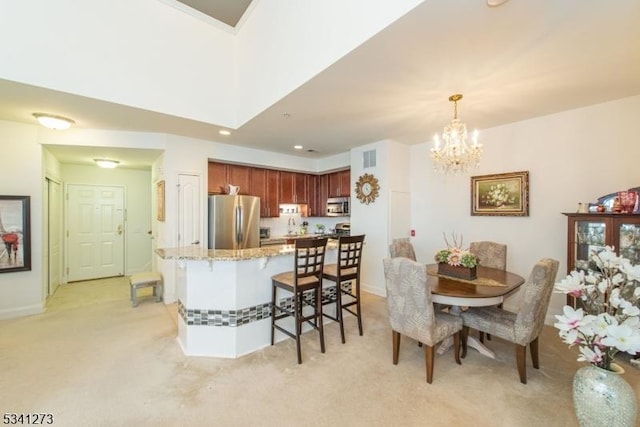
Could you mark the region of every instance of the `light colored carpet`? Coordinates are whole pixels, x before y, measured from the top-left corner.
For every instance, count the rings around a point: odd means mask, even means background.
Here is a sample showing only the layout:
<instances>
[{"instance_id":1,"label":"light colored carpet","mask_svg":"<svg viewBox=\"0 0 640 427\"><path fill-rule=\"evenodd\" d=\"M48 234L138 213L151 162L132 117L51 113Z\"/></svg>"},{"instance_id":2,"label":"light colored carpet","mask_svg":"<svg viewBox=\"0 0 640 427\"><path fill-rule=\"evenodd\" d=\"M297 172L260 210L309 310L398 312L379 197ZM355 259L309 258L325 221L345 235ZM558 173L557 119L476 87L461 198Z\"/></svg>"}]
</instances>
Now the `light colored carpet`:
<instances>
[{"instance_id":1,"label":"light colored carpet","mask_svg":"<svg viewBox=\"0 0 640 427\"><path fill-rule=\"evenodd\" d=\"M321 354L316 332L306 333L303 339L303 365L297 365L293 339L235 360L183 356L176 340L176 306L156 303L150 298L141 298L138 308L129 306L127 279L119 278L62 285L49 302L46 314L0 321L0 410L4 413L53 413L55 426L158 426L219 425L267 426L421 426L425 425L486 426L577 426L571 402L571 383L575 370L584 365L575 361L576 353L561 343L554 328L548 326L541 337L540 354L541 370L532 369L528 355L528 385L519 383L513 346L495 338L487 344L497 353L497 360L487 359L471 348L461 367L455 364L451 351L436 357L433 384L426 384L424 353L411 339L402 340L399 365L391 363L391 334L387 318L386 299L366 294L364 300L364 336L359 337L354 316L346 320L347 344L341 344L336 323L326 326L327 353ZM626 379L639 393L639 371L622 358ZM140 292L150 296L150 288Z\"/></svg>"}]
</instances>

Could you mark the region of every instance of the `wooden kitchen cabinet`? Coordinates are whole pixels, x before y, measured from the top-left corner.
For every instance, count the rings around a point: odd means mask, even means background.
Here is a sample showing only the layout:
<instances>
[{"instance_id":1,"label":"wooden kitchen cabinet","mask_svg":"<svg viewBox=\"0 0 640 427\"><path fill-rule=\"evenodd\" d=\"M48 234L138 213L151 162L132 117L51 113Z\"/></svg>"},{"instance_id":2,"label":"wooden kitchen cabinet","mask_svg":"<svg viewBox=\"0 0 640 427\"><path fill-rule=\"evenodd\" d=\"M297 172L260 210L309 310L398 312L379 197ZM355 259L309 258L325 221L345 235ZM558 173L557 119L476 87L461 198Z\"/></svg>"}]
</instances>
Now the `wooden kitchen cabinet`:
<instances>
[{"instance_id":1,"label":"wooden kitchen cabinet","mask_svg":"<svg viewBox=\"0 0 640 427\"><path fill-rule=\"evenodd\" d=\"M328 197L346 197L350 196L350 170L345 170L328 174Z\"/></svg>"},{"instance_id":2,"label":"wooden kitchen cabinet","mask_svg":"<svg viewBox=\"0 0 640 427\"><path fill-rule=\"evenodd\" d=\"M590 213L583 214L577 213L563 213L568 217L567 273L576 270L587 270L595 267L591 264L590 257L593 251L599 252L606 246L613 246L619 255L628 259L634 265L640 263L640 214ZM575 298L567 295L567 304L576 307ZM561 275L558 280L562 279Z\"/></svg>"},{"instance_id":3,"label":"wooden kitchen cabinet","mask_svg":"<svg viewBox=\"0 0 640 427\"><path fill-rule=\"evenodd\" d=\"M209 162L208 167L208 194L225 194L226 190L228 169L228 165L223 163L213 162Z\"/></svg>"},{"instance_id":4,"label":"wooden kitchen cabinet","mask_svg":"<svg viewBox=\"0 0 640 427\"><path fill-rule=\"evenodd\" d=\"M292 172L280 171L280 203L287 204L308 204L307 179L307 174L298 173Z\"/></svg>"},{"instance_id":5,"label":"wooden kitchen cabinet","mask_svg":"<svg viewBox=\"0 0 640 427\"><path fill-rule=\"evenodd\" d=\"M252 168L250 177L251 183L251 195L259 197L261 201L261 217L279 217L279 171L260 168Z\"/></svg>"},{"instance_id":6,"label":"wooden kitchen cabinet","mask_svg":"<svg viewBox=\"0 0 640 427\"><path fill-rule=\"evenodd\" d=\"M318 197L318 193L319 181L317 175L308 174L307 177L307 191L308 203L307 216L321 216L324 211L324 207L320 208L318 204L319 202Z\"/></svg>"},{"instance_id":7,"label":"wooden kitchen cabinet","mask_svg":"<svg viewBox=\"0 0 640 427\"><path fill-rule=\"evenodd\" d=\"M228 183L240 187L239 194L246 195L250 194L250 173L251 167L245 166L228 164L216 162L209 162L208 169L208 194L228 194Z\"/></svg>"}]
</instances>

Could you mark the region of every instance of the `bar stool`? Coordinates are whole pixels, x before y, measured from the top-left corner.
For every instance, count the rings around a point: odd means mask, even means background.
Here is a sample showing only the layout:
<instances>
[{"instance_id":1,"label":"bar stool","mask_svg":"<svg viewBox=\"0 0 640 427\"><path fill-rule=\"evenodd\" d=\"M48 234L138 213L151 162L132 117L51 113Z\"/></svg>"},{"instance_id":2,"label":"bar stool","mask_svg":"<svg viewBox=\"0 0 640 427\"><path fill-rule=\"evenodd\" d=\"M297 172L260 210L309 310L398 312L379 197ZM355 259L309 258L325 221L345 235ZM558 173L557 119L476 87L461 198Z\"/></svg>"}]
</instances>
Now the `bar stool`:
<instances>
[{"instance_id":1,"label":"bar stool","mask_svg":"<svg viewBox=\"0 0 640 427\"><path fill-rule=\"evenodd\" d=\"M336 283L336 293L335 306L336 312L335 317L323 312L324 316L338 322L340 327L342 343L345 343L345 338L343 318L343 309L357 317L359 332L359 336L363 335L362 319L361 315L360 282L361 260L365 235L359 235L355 236L344 236L339 238L338 243L338 260L336 264L330 264L325 266L323 274L323 278ZM351 281L351 290L343 288L343 285ZM343 296L349 297L349 301L344 302ZM349 307L356 306L355 312ZM335 302L331 301L326 304L331 304Z\"/></svg>"},{"instance_id":2,"label":"bar stool","mask_svg":"<svg viewBox=\"0 0 640 427\"><path fill-rule=\"evenodd\" d=\"M162 275L157 272L140 272L142 273L137 273L130 276L130 298L132 306L135 307L138 305L137 296L137 290L146 287L153 287L153 295L155 296L156 302L162 301L163 291Z\"/></svg>"},{"instance_id":3,"label":"bar stool","mask_svg":"<svg viewBox=\"0 0 640 427\"><path fill-rule=\"evenodd\" d=\"M325 352L322 309L322 277L326 250L327 238L318 239L299 239L295 240L294 263L294 270L272 276L272 282L271 345L274 345L275 331L276 329L296 340L298 364L302 363L300 338L302 331L302 325L306 322L319 332L321 352ZM291 331L276 322L287 317L293 317L295 322L295 331ZM278 299L278 289L290 293L290 297ZM306 314L302 313L305 307L311 307L313 312Z\"/></svg>"}]
</instances>

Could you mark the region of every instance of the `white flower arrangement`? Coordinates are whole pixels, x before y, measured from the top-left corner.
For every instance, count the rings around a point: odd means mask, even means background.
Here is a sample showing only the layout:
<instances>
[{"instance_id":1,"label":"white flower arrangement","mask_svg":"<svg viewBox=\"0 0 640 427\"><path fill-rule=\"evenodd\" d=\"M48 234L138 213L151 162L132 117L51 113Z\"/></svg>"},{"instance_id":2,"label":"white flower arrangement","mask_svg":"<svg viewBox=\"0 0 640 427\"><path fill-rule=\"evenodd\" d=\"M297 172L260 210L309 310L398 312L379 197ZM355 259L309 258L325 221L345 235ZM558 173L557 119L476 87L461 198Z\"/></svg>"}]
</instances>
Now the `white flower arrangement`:
<instances>
[{"instance_id":1,"label":"white flower arrangement","mask_svg":"<svg viewBox=\"0 0 640 427\"><path fill-rule=\"evenodd\" d=\"M568 346L579 345L580 351L577 361L585 361L601 368L609 370L616 354L621 351L634 355L640 352L640 309L638 305L640 298L640 265L633 266L628 259L616 255L613 247L607 246L600 252L593 252L591 259L598 271L573 271L564 279L555 285L555 291L576 297L584 308L575 309L568 305L563 308L563 315L556 315L557 322L553 325L559 330L559 335Z\"/></svg>"}]
</instances>

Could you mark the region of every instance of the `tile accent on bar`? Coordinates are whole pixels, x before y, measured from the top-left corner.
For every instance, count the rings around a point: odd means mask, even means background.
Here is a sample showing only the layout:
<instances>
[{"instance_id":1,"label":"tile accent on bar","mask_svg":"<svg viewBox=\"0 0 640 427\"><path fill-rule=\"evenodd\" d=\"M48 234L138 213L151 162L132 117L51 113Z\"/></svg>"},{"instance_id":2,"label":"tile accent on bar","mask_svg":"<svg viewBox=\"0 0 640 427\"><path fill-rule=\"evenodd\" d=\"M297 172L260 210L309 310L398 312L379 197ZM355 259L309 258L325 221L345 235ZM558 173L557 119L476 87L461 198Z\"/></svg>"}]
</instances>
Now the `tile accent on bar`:
<instances>
[{"instance_id":1,"label":"tile accent on bar","mask_svg":"<svg viewBox=\"0 0 640 427\"><path fill-rule=\"evenodd\" d=\"M201 309L187 309L180 299L178 302L178 314L187 325L237 327L268 318L270 318L272 309L270 302L235 310ZM332 286L323 289L322 296L323 305L336 301L336 287ZM293 301L292 297L281 299L281 304L286 304L287 307L291 308ZM342 288L351 292L351 282L347 282L342 284ZM313 297L309 291L304 298L307 305Z\"/></svg>"}]
</instances>

